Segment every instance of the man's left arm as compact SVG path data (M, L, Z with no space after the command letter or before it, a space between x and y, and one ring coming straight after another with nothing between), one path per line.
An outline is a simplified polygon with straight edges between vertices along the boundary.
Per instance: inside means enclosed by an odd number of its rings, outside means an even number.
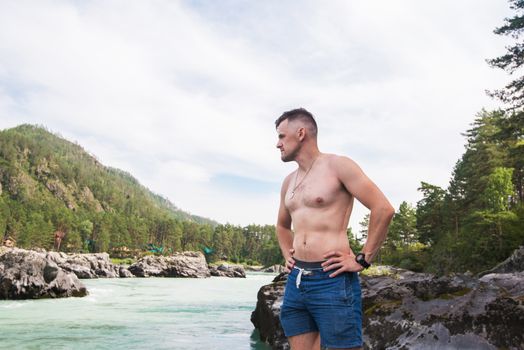
M354 161L346 157L337 156L334 161L333 165L338 177L348 192L352 195L370 210L370 216L368 230L368 236L362 251L365 255L365 260L370 264L378 252L387 235L388 227L395 212L395 210L380 189L374 184ZM339 252L331 252L326 254L326 258L331 258L323 265L330 267L325 270L330 270L333 268L339 268L335 273L331 275L333 277L344 271L355 271L354 256L347 257ZM334 266L329 266L334 262Z

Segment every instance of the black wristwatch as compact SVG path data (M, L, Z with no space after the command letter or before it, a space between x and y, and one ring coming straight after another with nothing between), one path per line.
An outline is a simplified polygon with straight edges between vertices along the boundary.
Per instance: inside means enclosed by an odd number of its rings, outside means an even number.
M356 255L355 259L357 263L358 263L366 269L370 267L372 265L365 260L365 255L364 253L360 253Z

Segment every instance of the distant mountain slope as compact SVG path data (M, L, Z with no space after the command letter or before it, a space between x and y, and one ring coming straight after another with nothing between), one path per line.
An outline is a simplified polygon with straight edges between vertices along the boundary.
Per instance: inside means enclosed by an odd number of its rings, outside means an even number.
M217 222L182 211L168 200L148 190L127 172L104 166L80 146L50 132L41 126L21 125L14 128L0 131L0 235L9 236L16 240L18 246L51 248L54 241L53 233L57 230L66 231L65 246L70 250L106 251L117 248L142 249L146 244L151 243L176 250L185 248L189 241L185 235L188 228L210 231Z

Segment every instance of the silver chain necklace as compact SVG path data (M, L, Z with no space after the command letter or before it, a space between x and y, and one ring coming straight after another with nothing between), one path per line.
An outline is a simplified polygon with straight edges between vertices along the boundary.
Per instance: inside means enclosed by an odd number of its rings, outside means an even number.
M304 176L298 184L297 183L297 182L299 170L298 168L297 171L295 179L295 184L293 190L292 188L290 199L294 198L295 192L305 179L312 168L316 161L320 156L319 154L312 163L308 170L306 172Z

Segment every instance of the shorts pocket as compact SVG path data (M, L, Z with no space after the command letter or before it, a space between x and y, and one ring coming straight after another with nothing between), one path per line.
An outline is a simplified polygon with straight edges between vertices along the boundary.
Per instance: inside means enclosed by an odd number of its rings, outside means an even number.
M344 279L343 277L344 283L344 300L346 303L346 305L352 305L353 303L354 292L353 287L351 275L350 273L344 273Z
M356 327L354 315L354 288L351 273L344 273L341 279L341 298L340 303L334 304L335 310L332 312L336 315L333 326L335 331L334 335L334 339L345 340L353 334Z
M330 296L331 302L334 306L351 305L353 298L353 292L351 282L348 278L347 273L344 273L336 277L330 279L329 284L329 289L324 291Z

